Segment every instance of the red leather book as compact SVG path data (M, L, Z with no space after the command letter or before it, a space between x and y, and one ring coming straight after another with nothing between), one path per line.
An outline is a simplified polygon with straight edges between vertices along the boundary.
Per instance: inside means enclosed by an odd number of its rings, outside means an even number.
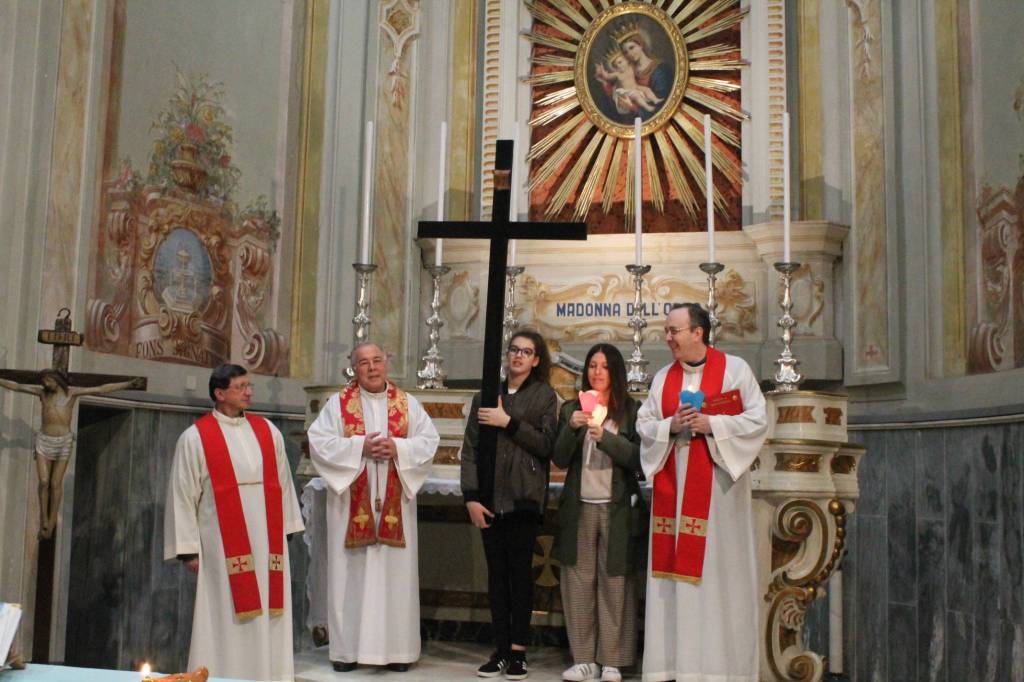
M739 390L732 390L705 400L702 407L701 412L708 415L727 415L732 416L742 414L743 410L743 405Z

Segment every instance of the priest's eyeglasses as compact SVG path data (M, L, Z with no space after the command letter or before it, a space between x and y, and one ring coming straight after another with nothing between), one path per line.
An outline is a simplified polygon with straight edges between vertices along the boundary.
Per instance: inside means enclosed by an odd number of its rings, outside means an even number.
M676 335L684 331L692 331L700 325L695 326L682 327L666 326L663 330L665 335L674 337Z
M507 350L508 354L511 356L521 355L525 358L529 358L535 355L535 350L531 348L519 347L514 345L510 345Z

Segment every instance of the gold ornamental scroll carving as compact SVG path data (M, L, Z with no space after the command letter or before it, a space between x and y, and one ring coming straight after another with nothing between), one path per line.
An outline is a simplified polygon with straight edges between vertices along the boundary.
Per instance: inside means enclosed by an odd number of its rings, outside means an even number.
M821 588L841 560L845 542L846 508L840 500L833 499L824 504L829 515L822 508L822 503L807 499L794 499L776 509L772 523L772 579L764 599L769 604L764 642L766 659L775 679L796 682L807 682L820 679L824 671L823 659L815 653L804 649L800 634L803 628L808 605L824 593Z

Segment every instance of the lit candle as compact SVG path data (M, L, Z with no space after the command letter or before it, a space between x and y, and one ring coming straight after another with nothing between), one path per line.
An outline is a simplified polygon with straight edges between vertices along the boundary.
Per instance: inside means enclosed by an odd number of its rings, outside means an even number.
M362 222L360 249L360 263L365 264L371 263L370 256L370 220L372 187L373 157L373 121L366 121L364 160L364 184Z
M519 174L517 169L516 156L519 152L518 145L518 123L514 123L513 140L513 154L510 184L510 193L509 220L514 222L518 220L518 208ZM510 240L509 261L509 266L515 266L517 257L517 240Z
M447 123L442 121L441 126L440 141L439 176L437 212L437 221L444 221L444 205L446 182L446 163L447 141ZM443 239L439 238L436 240L435 257L435 266L439 267L442 265L443 243Z
M790 175L789 113L783 112L783 128L782 132L783 148L783 223L784 236L783 261L787 263L791 261L791 242Z
M143 680L147 680L151 673L151 667L148 662L144 662L140 669L140 676Z
M635 224L635 264L642 264L642 180L641 173L642 169L641 156L641 117L636 117L634 121L634 202Z
M706 191L707 228L708 236L708 262L715 262L715 237L714 232L715 226L714 203L713 199L714 189L713 175L711 118L709 114L704 114L704 145L705 157Z

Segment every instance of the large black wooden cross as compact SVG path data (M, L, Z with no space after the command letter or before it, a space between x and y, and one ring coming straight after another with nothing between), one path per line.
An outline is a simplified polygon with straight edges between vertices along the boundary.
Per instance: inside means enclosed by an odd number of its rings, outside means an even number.
M480 406L496 407L500 390L500 371L503 352L502 343L506 265L509 239L552 240L587 240L587 227L585 223L554 222L543 223L515 222L509 219L513 142L509 140L497 140L492 217L491 222L473 221L423 221L419 223L418 238L468 239L489 239L490 243L481 396ZM493 453L498 432L492 427L481 427L478 448L482 453Z

